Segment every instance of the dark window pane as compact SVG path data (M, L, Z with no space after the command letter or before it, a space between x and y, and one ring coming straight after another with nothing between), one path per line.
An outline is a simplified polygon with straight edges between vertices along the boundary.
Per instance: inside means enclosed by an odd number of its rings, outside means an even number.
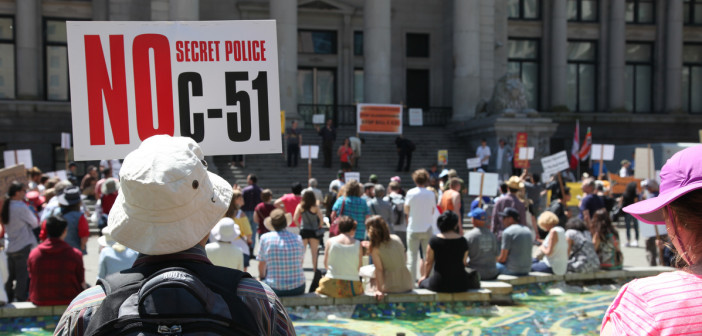
M695 3L694 8L694 12L693 10L694 16L694 24L702 24L702 3Z
M651 112L651 98L652 76L652 67L644 65L637 65L636 68L636 112Z
M524 62L523 65L521 80L525 88L527 98L528 106L535 109L537 108L538 94L538 84L539 64L532 62Z
M702 92L702 67L698 66L692 67L691 76L691 105L690 109L692 113L702 113L702 95L697 93Z
M354 102L357 103L363 103L364 101L364 70L360 69L356 69L355 71L354 69Z
M595 65L585 64L580 64L579 73L579 90L578 94L579 98L580 111L585 111L590 112L595 110L595 86L596 82L595 80L596 74L595 69Z
M46 51L46 74L47 98L50 100L69 100L68 93L68 73L67 46L47 46Z
M577 111L577 86L578 64L568 64L567 71L567 106L570 111Z
M596 21L598 17L597 12L597 1L593 0L582 0L581 14L583 22L584 21Z
M354 33L354 55L361 56L363 56L364 51L363 46L363 32L357 31L355 32Z
M690 10L690 6L689 1L684 1L683 8L683 20L684 24L690 24L692 21L691 15L692 11Z
M682 90L683 107L684 111L690 113L690 77L691 67L687 66L684 66L682 71L683 79L683 86L682 84L683 92Z
M567 19L571 21L575 21L578 20L578 0L568 0L567 3Z
M508 40L508 58L531 59L538 59L538 42L531 40Z
M638 19L638 23L653 23L654 21L654 17L653 8L654 6L652 1L640 1L639 3L638 14L639 15Z
M519 19L520 17L520 0L508 0L508 17L512 19Z
M0 99L11 99L15 98L15 63L14 59L15 55L15 48L14 44L4 43L0 45Z
M626 96L625 107L627 111L634 111L635 89L634 91L635 85L635 80L634 76L635 70L635 65L627 65L625 75L625 82L626 86L625 90Z
M527 19L538 19L539 17L540 10L539 5L539 0L523 0L524 2L524 18Z
M626 60L632 62L651 62L652 48L651 44L639 44L631 43L626 45Z
M429 96L430 88L429 84L430 74L429 70L419 69L407 69L406 76L406 81L407 107L415 107L428 108L430 105Z
M406 57L429 57L429 34L409 33L406 36L407 44Z
M595 61L595 46L593 42L568 42L568 60L585 61Z
M46 38L47 42L52 42L65 43L67 42L66 25L65 21L48 20L46 23Z
M702 45L685 45L683 49L683 61L686 63L702 63Z
M13 26L13 19L11 18L0 18L0 39L7 40L12 40L14 39L13 32L14 27Z
M298 31L298 49L300 53L327 54L337 54L337 39L335 31Z
M629 23L633 23L635 19L635 6L634 1L629 0L626 4L626 14L625 21Z

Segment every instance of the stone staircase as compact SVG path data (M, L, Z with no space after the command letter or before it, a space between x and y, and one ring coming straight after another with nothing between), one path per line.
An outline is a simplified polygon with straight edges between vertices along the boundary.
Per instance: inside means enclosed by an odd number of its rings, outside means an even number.
M468 170L464 159L475 156L475 149L467 147L451 135L446 127L404 127L404 136L414 142L416 146L409 172L395 172L398 156L394 142L396 136L367 134L361 135L365 140L360 161L361 180L365 182L372 173L378 175L380 183L386 186L392 176L400 176L404 190L414 187L411 177L412 171L419 168L429 168L437 159L437 150L446 148L449 152L449 164L446 168L454 168L465 181L468 177ZM306 187L308 178L308 167L306 159L301 159L296 167L287 168L284 154L263 154L261 155L246 155L245 160L245 168L230 166L231 156L217 156L214 160L218 170L218 174L234 185L246 186L246 176L250 173L256 173L261 188L270 188L276 198L290 192L290 185L297 180ZM334 148L333 168L322 168L323 158L321 152L319 159L312 160L312 176L318 180L320 189L326 194L330 182L335 178L340 166L336 150L343 142L343 138L355 135L355 127L344 127L337 129L337 139ZM321 139L313 129L302 129L303 144L321 145Z

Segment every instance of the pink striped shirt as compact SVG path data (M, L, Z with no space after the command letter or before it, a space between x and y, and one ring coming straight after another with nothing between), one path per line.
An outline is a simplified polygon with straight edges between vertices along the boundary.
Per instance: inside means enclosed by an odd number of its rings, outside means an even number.
M603 326L608 320L613 328L613 335L702 335L702 276L680 271L661 273L660 275L631 281L622 288L605 314L603 321Z

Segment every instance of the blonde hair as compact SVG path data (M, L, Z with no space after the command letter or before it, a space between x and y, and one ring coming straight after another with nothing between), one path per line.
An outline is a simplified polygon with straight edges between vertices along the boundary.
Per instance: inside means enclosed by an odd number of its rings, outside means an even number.
M548 231L559 224L559 220L557 216L552 212L548 211L544 211L538 218L537 223L538 227L545 231Z

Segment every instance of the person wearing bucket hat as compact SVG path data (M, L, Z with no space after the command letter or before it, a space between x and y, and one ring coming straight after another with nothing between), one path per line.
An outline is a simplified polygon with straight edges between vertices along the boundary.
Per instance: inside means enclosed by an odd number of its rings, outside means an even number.
M207 171L207 164L200 146L191 138L156 135L145 140L123 160L120 175L120 192L110 213L106 232L116 241L140 253L132 268L109 277L104 281L112 285L123 283L130 277L131 287L113 286L107 295L104 285L89 288L77 296L62 315L54 333L58 335L75 335L90 334L120 317L120 309L99 309L103 305L110 307L119 307L129 295L135 295L148 278L158 275L162 277L167 268L178 267L173 281L197 280L201 290L191 294L203 299L203 293L217 304L228 312L230 326L248 330L254 334L294 334L292 323L282 303L269 287L253 279L246 273L213 265L206 255L205 245L211 230L227 210L233 192L230 184L220 177ZM181 306L157 305L160 309L171 308L180 310ZM183 319L182 326L186 330L188 321ZM182 290L178 295L187 295ZM197 299L191 296L183 299Z
M243 242L244 248L248 248L243 238L239 227L232 218L224 216L211 231L211 241L205 247L208 257L214 265L240 270L244 270L244 255L240 246L235 245L236 242Z
M55 209L53 215L61 215L68 223L67 234L64 241L73 247L81 250L84 255L87 254L87 242L90 234L88 221L82 209L82 196L79 187L69 187L64 190L62 194L58 196L59 213ZM45 224L42 227L39 237L42 241L46 239L47 235Z
M661 273L657 276L634 280L624 285L604 315L601 332L602 335L687 335L702 333L702 295L702 247L699 243L702 239L702 144L682 150L672 156L662 168L660 176L661 183L658 196L626 206L624 210L645 223L660 225L664 225L672 243L686 267L672 272Z
M137 257L137 252L113 240L110 234L103 227L102 234L98 239L98 243L101 248L99 257L98 268L98 279L104 279L109 275L132 267L133 264Z
M259 262L259 275L262 281L270 286L279 296L303 295L305 288L305 280L302 266L305 248L300 235L290 232L286 228L293 222L292 216L281 209L275 209L264 221L264 225L271 231L261 236L260 241L260 249L257 258Z
M517 196L519 189L524 188L524 184L519 176L512 176L506 183L508 189L508 193L497 199L494 208L493 213L499 213L503 211L507 208L515 208L519 215L517 223L522 225L526 225L526 209L524 203L521 202ZM501 216L492 216L492 230L499 242L501 240L502 232L506 226L503 225L502 218Z

